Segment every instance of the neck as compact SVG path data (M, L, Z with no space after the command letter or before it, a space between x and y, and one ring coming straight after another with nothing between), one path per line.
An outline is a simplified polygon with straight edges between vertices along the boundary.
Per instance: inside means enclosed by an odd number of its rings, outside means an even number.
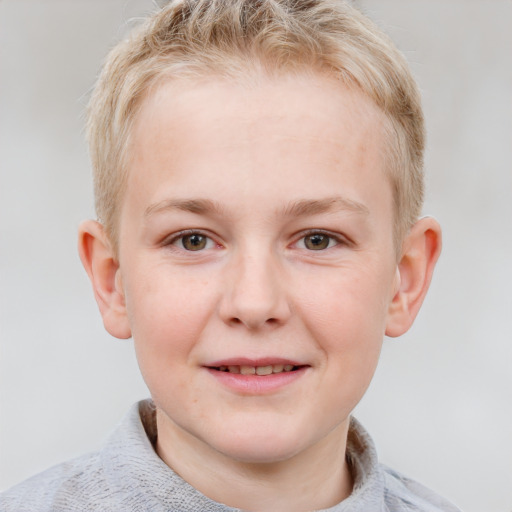
M270 510L277 512L293 510L298 512L331 507L348 497L352 490L352 477L345 456L349 420L340 425L312 447L286 460L268 463L254 463L235 460L207 446L200 440L176 426L170 427L166 422L161 422L161 414L158 410L157 419L158 434L157 452L164 462L192 486L210 499L232 507L250 511Z

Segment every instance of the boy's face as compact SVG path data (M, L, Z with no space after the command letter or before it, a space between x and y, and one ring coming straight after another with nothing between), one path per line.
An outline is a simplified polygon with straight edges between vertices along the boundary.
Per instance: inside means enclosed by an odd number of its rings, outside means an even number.
M399 282L393 239L393 202L391 188L383 168L385 143L381 115L361 93L342 89L325 76L264 79L250 89L211 78L201 83L168 83L159 87L145 102L134 130L127 190L121 213L118 286L122 291L141 370L159 410L159 444L176 436L200 450L219 453L241 461L266 462L285 460L320 445L343 443L349 415L368 387L377 363L391 303ZM257 372L271 375L244 375L255 367ZM284 371L283 365L293 365L291 372Z

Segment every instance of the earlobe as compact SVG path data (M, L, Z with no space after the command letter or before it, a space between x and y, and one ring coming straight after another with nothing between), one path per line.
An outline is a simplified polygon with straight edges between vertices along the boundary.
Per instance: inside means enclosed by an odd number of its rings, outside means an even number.
M429 287L435 266L441 251L441 229L437 221L431 217L424 217L414 224L404 242L401 258L398 265L399 277L398 289L389 306L385 335L392 337L396 337L405 333L411 326L419 311Z
M131 337L131 332L126 309L121 275L118 262L114 255L108 238L102 225L96 221L88 220L82 223L79 228L78 247L82 263L90 279L98 306L103 319L104 326L109 333L117 338L124 339Z

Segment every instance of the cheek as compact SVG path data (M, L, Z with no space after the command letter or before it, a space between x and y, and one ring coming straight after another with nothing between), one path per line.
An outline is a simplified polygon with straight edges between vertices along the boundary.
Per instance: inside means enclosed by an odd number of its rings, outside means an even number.
M132 272L132 279L126 286L126 305L136 349L140 364L150 361L159 366L172 364L188 355L198 341L215 305L215 295L213 287L202 279L190 279L184 273L178 274L158 266L153 269L146 270L143 275Z
M386 292L385 287L380 287L371 276L358 273L345 273L341 268L338 276L331 276L331 280L316 280L316 286L303 285L299 293L302 298L300 304L301 316L318 347L323 354L323 361L327 368L328 387L332 390L331 400L354 407L365 392L374 374L379 358L384 335L387 310L383 298ZM326 283L320 287L319 282Z
M195 287L187 286L179 286L179 280L160 280L144 286L129 305L129 313L138 365L145 382L151 392L152 397L157 405L165 410L180 410L184 415L200 397L200 392L190 380L189 370L194 364L194 348L198 345L211 308L211 302L205 294L201 295Z
M338 269L335 275L331 274L325 280L315 276L308 282L302 282L297 292L298 301L301 312L301 316L311 331L316 331L324 343L336 350L347 350L352 345L359 347L375 344L383 339L387 309L387 303L386 298L389 294L387 288L369 273L350 271L346 269Z

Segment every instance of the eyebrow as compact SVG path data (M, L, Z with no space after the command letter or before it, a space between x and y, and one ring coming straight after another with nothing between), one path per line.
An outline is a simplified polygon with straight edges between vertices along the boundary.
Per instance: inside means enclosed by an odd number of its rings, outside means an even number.
M317 200L300 200L292 202L289 206L284 209L285 216L302 216L333 212L338 211L347 211L360 214L369 215L370 211L364 204L350 199L338 196Z
M207 199L168 199L153 204L146 208L144 215L146 218L156 213L172 210L179 210L199 214L220 214L223 209L218 203Z
M339 196L316 200L305 199L292 202L282 210L284 215L290 217L297 217L339 211L347 211L367 215L370 213L368 208L363 204L353 200ZM167 199L162 201L155 203L146 208L144 215L146 218L163 211L179 210L193 213L201 215L210 214L221 215L225 209L218 203L208 199Z

